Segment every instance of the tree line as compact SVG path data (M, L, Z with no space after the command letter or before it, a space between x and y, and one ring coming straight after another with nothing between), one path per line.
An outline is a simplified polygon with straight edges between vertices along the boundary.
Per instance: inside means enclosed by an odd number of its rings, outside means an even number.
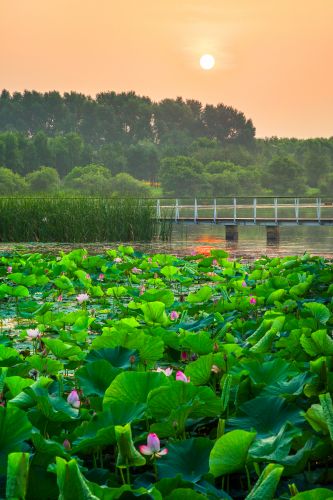
M194 194L220 196L235 194L305 194L310 195L331 194L333 185L333 139L256 139L253 123L242 113L224 104L203 106L198 100L166 99L154 104L149 98L137 96L134 92L117 94L112 92L98 94L95 98L72 92L61 95L57 92L40 93L36 92L10 93L2 90L0 100L0 194L16 192L71 190L95 194L120 193L122 188L130 194L186 196ZM147 187L149 181L160 182L159 189Z

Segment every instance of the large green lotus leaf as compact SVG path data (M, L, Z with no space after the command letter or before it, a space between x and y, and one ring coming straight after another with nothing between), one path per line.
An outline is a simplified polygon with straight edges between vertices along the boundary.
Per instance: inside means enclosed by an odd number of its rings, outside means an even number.
M72 291L74 292L74 287L72 281L66 276L62 276L64 275L60 276L53 281L54 285L61 290Z
M277 435L268 436L256 440L251 447L250 454L256 461L271 461L280 462L287 457L290 451L293 439L302 436L302 431L288 423L286 423L280 430Z
M36 354L27 359L29 364L30 364L31 368L35 369L42 374L51 375L57 375L60 371L64 369L64 365L60 361L47 357L42 357Z
M179 273L179 269L177 267L170 265L166 266L164 266L160 271L166 278L170 280L171 279L177 274Z
M328 489L324 488L317 488L315 489L314 489L302 492L293 497L292 496L293 500L332 500L333 498L333 490Z
M225 250L217 249L211 249L210 252L211 256L216 259L225 259L230 255Z
M32 437L32 441L35 448L37 452L53 457L58 456L65 458L69 458L69 454L66 451L63 445L55 441L49 439L45 439L39 432L33 432Z
M92 349L87 356L86 359L87 362L93 362L101 359L107 361L115 367L124 369L128 369L136 365L139 360L139 354L137 350L124 348L124 347L119 346L114 348L106 348L98 350ZM131 360L134 355L135 363L132 363Z
M134 445L130 422L124 426L115 426L115 435L117 444L117 448L118 452L117 457L116 466L120 468L127 468L131 466L138 466L145 465L146 461L145 457L141 455Z
M9 404L13 404L18 407L25 410L34 406L35 404L35 395L31 396L24 390L30 385L27 385L20 393L10 400ZM37 381L33 383L30 387L34 390L38 388L46 388L52 384L53 380L50 378L40 376Z
M18 408L12 406L5 408L0 405L0 473L4 473L6 469L8 453L17 451L21 451L24 446L24 441L30 439L32 429L32 425L30 422L26 413Z
M193 483L192 483L188 481L184 481L181 476L181 474L178 474L171 478L164 478L155 483L155 487L159 490L163 498L172 493L175 489L184 488L193 488Z
M280 358L275 359L270 361L260 361L256 359L248 359L240 363L241 367L248 371L250 377L254 384L265 385L270 385L277 382L286 380L288 376L295 376L298 372L296 369L292 368L291 364L284 360Z
M304 415L306 419L313 429L317 432L323 432L324 434L328 434L328 427L325 418L323 409L321 405L317 404L313 404L306 412Z
M140 305L143 312L145 322L149 325L159 325L164 326L169 325L170 321L167 316L165 310L165 304L162 302L157 301L153 302L150 302Z
M78 270L74 272L74 274L79 280L81 284L85 287L89 287L89 286L91 283L91 279L89 276L87 279L87 274L85 271L81 270Z
M6 484L6 499L25 499L26 495L29 467L29 453L15 452L9 454L8 459L7 473Z
M38 412L47 419L53 422L67 422L78 418L79 412L77 409L71 407L67 401L58 396L48 394L47 390L41 387L35 387L31 386L24 389L24 392L34 401L35 407L35 411Z
M243 469L247 461L249 449L256 436L256 432L248 432L241 430L234 430L220 437L215 443L210 455L209 462L210 471L215 477L239 471Z
M332 396L328 393L324 394L321 394L319 397L321 406L323 410L323 414L330 434L331 439L333 442L333 406L331 397Z
M317 321L322 324L326 324L329 319L331 315L330 310L323 304L315 302L304 303L304 307L308 309Z
M189 333L188 331L180 341L183 348L188 349L197 354L200 355L208 354L213 351L214 341L210 338L208 332Z
M149 372L133 372L122 372L115 378L105 393L103 401L103 405L105 409L111 407L114 402L132 403L133 405L146 404L149 393L156 388L169 384L169 380L163 373Z
M178 488L174 490L173 490L171 494L166 497L165 496L165 500L203 500L208 497L207 496L192 490L193 489L187 488Z
M20 358L19 354L18 353L14 348L5 346L5 345L0 344L0 360L3 361L11 359Z
M46 338L42 340L47 347L57 358L66 359L70 358L81 359L85 358L85 354L79 347L75 345L67 344L60 340L55 339Z
M221 413L222 406L222 402L209 387L199 387L195 386L191 383L185 383L181 381L175 381L171 380L169 384L159 388L152 392L148 399L148 407L155 418L166 418L170 415L172 411L181 408L185 405L191 403L191 415L193 418L208 417L215 417Z
M201 303L206 301L209 300L212 295L212 291L211 287L207 286L202 286L197 292L191 293L188 296L186 300L190 303Z
M277 464L268 464L263 471L258 480L249 494L245 500L271 500L274 498L277 487L284 469L283 467Z
M34 384L34 380L17 376L12 376L10 377L6 377L5 382L5 383L8 388L10 392L11 397L15 397L16 396L22 392L24 388L30 386Z
M211 375L211 371L213 363L213 355L212 353L205 356L201 356L195 361L190 363L186 366L185 373L187 377L190 377L191 382L195 385L203 385L207 383Z
M174 302L174 295L172 291L167 289L150 289L145 292L140 298L142 301L151 302L157 301L160 302L164 303L166 307L171 307Z
M73 459L68 462L60 457L56 457L56 464L57 482L60 494L57 500L67 500L71 499L84 500L99 500L99 498L92 493L86 481L82 475L75 459Z
M93 341L92 346L93 349L105 349L114 348L118 346L139 351L139 357L142 363L145 362L151 364L157 361L163 357L164 347L164 343L160 337L153 337L142 332L134 328L133 331L125 332L120 332L116 330L110 331L110 333L98 337Z
M109 288L108 287L106 294L115 298L118 299L126 295L127 295L127 288L126 288L123 286L117 286Z
M10 295L14 296L15 297L27 297L30 295L29 291L25 286L19 285L20 286L12 287L11 290Z
M267 304L274 304L276 301L281 302L286 293L286 290L282 289L278 289L270 293L266 300Z
M152 424L150 428L150 431L157 434L161 438L179 437L183 436L186 430L186 424L189 417L193 409L191 402L189 402L172 411L166 420L163 419L162 421Z
M300 337L300 342L304 350L311 356L326 355L330 356L333 355L333 341L331 337L327 334L326 330L319 330L312 333L310 338L304 334Z
M108 361L102 359L87 364L75 372L75 377L78 381L80 387L86 396L94 395L103 396L106 390L114 379L121 371L120 369L112 366Z
M242 404L239 408L243 416L232 417L228 420L228 424L233 428L250 430L254 429L258 432L258 437L263 437L270 436L278 433L281 428L287 421L295 425L304 423L304 418L300 413L300 409L296 406L287 402L283 399L278 397L258 397Z
M90 453L99 447L111 445L115 443L114 420L113 416L109 410L105 412L99 413L93 417L91 421L87 422L88 421L83 422L80 426L75 429L73 443L73 453Z
M174 443L168 444L168 454L160 459L158 462L158 470L160 478L173 478L179 473L185 481L196 482L200 480L209 470L209 457L214 444L214 442L206 438L191 438L191 439L179 441Z
M286 398L302 394L304 387L307 382L313 378L311 374L307 372L303 372L289 380L284 380L278 381L274 384L265 387L261 393L261 395L274 396L282 396Z

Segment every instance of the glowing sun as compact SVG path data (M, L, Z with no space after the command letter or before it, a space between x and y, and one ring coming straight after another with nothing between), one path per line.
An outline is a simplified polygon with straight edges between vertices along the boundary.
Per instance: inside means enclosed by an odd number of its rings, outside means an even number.
M209 70L212 69L215 65L215 59L212 55L208 54L205 54L201 56L200 60L200 64L201 68L205 70Z

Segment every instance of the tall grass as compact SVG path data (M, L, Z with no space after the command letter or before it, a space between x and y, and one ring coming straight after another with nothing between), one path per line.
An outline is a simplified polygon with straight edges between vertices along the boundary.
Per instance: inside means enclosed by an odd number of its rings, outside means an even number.
M31 241L50 242L85 242L130 241L151 241L160 229L155 217L155 202L149 199L80 197L17 197L0 197L0 242L27 242Z

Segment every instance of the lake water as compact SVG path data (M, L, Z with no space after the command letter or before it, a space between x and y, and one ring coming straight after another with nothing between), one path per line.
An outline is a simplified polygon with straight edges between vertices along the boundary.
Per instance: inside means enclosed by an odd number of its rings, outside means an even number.
M267 244L265 227L255 226L239 226L239 237L238 242L227 242L225 238L225 229L222 225L206 224L179 224L173 226L172 242L131 243L135 248L149 253L166 252L181 255L190 253L194 251L200 253L208 253L211 248L219 248L227 250L232 257L243 257L247 259L255 258L264 255L275 256L300 255L306 252L316 255L321 255L333 258L333 227L316 226L310 227L306 226L286 227L280 227L280 240L278 244ZM14 244L0 243L0 253L16 250L26 251L57 252L61 250L68 251L72 248L84 247L92 253L101 252L105 249L117 247L117 243L65 244L46 243Z

